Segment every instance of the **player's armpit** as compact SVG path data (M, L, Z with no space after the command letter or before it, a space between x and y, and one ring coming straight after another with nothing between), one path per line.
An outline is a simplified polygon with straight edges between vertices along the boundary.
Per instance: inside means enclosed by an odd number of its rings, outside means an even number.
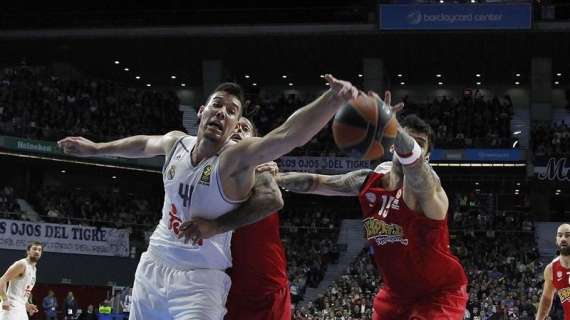
M363 169L344 174L331 176L314 174L289 172L290 173L281 173L277 175L276 180L281 187L291 192L316 194L330 196L357 196L368 174L373 171L369 169Z

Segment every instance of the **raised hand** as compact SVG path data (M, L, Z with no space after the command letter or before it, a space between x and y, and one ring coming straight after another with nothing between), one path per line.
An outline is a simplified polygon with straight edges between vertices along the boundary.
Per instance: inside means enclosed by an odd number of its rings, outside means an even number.
M82 137L67 137L57 142L58 146L62 149L64 153L77 156L91 156L96 155L97 151L96 143L92 141Z
M331 89L333 91L337 94L337 96L347 101L353 99L354 99L358 96L359 92L357 88L353 86L350 82L342 80L337 79L330 74L326 74L325 77L326 81L328 82Z
M404 106L404 105L403 101L393 106L391 104L391 92L386 90L384 100L379 97L379 96L376 92L372 91L368 91L368 95L376 98L387 105L388 105L392 113L396 114L403 110Z

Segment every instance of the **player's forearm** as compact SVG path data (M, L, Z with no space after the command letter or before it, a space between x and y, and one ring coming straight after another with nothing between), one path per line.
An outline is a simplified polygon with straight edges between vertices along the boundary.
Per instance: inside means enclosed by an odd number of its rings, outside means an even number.
M298 193L307 193L331 196L357 196L363 184L371 170L367 169L363 169L344 174L331 176L302 173L282 173L277 176L276 181L282 187L287 190Z
M6 281L2 280L0 280L0 300L2 301L6 301L7 297L7 286Z
M275 129L274 134L278 134L286 140L281 143L286 143L291 146L290 149L301 146L309 142L327 123L341 106L347 102L344 99L338 96L337 93L330 89L314 101L296 111L279 127Z
M280 190L270 173L266 172L256 176L256 180L252 195L245 204L234 210L221 216L215 220L217 228L219 233L227 232L259 221L282 208L284 204Z
M105 155L132 158L150 157L155 156L157 152L148 147L154 141L161 138L158 136L137 135L113 141L98 143L96 145L97 155Z
M535 320L545 320L549 313L552 305L552 299L547 299L543 297L540 302L536 316Z
M400 128L394 142L394 147L400 163L402 164L402 170L406 187L410 191L420 199L433 195L437 190L439 183L428 163L422 158L421 149L415 140L408 134L404 130Z
M275 179L278 185L283 188L289 191L296 193L312 193L315 191L318 184L318 179L317 175L313 174L306 173L288 172L283 173L279 173Z

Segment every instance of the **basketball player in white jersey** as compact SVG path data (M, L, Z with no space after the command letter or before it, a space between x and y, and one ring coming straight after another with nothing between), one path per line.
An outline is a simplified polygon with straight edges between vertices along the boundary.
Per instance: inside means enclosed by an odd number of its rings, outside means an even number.
M149 248L141 257L135 276L131 311L129 319L193 319L222 319L226 311L225 304L231 281L224 271L231 266L230 242L232 232L226 232L196 243L188 243L179 238L181 224L195 217L214 219L243 205L252 192L255 181L255 168L259 165L275 159L306 143L323 128L341 106L359 94L357 89L349 83L326 75L330 88L322 96L294 113L280 126L262 138L248 138L236 144L228 142L243 111L243 95L239 86L231 83L222 84L210 95L205 106L200 107L198 114L200 120L197 137L187 135L181 132L170 132L161 136L135 136L106 143L96 143L81 137L69 137L57 142L66 153L83 156L107 155L137 158L166 155L163 173L165 197L161 220L150 239ZM259 208L255 210L273 211L277 208ZM243 209L251 212L252 208L246 204Z
M33 242L28 245L26 258L17 261L12 264L0 279L0 297L2 301L2 310L0 310L0 320L19 320L28 319L28 314L32 315L39 311L37 306L28 302L33 288L36 281L36 267L37 263L41 257L43 249L43 245L39 242Z

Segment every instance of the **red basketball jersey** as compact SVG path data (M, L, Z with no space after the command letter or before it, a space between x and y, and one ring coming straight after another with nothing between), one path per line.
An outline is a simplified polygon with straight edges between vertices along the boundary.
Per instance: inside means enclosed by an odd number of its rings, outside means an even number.
M554 260L552 264L553 286L555 287L564 311L564 320L570 320L570 270L562 266L560 262L560 256Z
M256 294L262 294L271 292L288 286L288 279L286 269L287 264L284 249L280 238L279 225L279 217L277 213L273 214L258 222L241 228L234 232L231 246L233 265L231 272L231 294L239 293Z
M359 195L366 235L374 254L374 259L384 281L384 290L389 290L391 296L405 298L419 298L444 289L460 287L467 284L467 279L462 266L459 261L450 251L448 229L446 220L439 221L430 219L421 214L410 209L404 202L401 189L393 191L387 191L381 187L381 178L385 175L374 172L368 176Z

